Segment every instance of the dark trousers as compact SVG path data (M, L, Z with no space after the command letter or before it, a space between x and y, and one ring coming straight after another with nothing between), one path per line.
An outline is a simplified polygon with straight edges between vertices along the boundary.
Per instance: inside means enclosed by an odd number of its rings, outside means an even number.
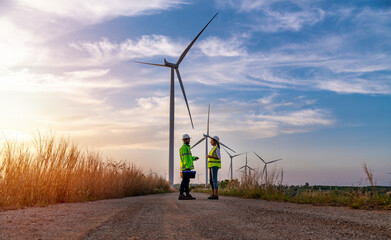
M190 190L189 189L190 178L189 177L187 174L183 173L183 176L182 181L180 187L180 192L181 196L185 191L186 195L188 195Z

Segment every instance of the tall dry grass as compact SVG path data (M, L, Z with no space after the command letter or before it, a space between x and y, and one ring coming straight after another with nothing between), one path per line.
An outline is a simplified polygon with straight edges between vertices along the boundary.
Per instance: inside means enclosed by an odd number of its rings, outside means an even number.
M142 170L129 163L103 160L100 154L83 150L65 138L45 137L39 136L28 146L15 142L5 141L0 153L0 209L18 208L26 206L43 206L48 204L57 203L85 201L112 198L117 198L161 192L167 192L170 188L169 183L162 178L149 174L143 174Z

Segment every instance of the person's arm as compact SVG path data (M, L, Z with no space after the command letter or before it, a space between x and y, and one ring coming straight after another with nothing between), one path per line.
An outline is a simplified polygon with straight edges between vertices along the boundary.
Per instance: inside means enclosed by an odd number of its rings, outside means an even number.
M218 147L216 148L216 152L217 158L215 159L221 159L220 148Z

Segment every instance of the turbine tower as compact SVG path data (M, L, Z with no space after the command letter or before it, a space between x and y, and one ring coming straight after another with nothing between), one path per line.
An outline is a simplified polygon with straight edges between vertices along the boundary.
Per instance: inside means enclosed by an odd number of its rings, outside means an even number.
M182 91L186 104L190 119L193 130L194 127L186 95L182 80L178 69L180 64L195 42L212 20L216 17L218 13L216 13L213 17L205 26L201 31L187 47L184 51L179 58L176 63L169 62L164 59L164 64L158 64L150 63L135 61L137 63L163 67L167 67L171 69L170 92L170 96L169 131L169 182L172 187L174 183L174 118L175 110L174 112L175 106L174 97L175 93L174 76L174 71L176 72L178 80L180 84Z
M243 168L246 168L244 169L245 177L245 182L247 182L247 169L254 171L256 170L254 169L249 166L248 167L248 163L247 152L246 153L245 165L235 171L238 171Z
M278 159L267 162L263 159L256 153L254 152L255 155L264 163L263 174L265 177L265 183L267 183L267 164L270 164L281 160L283 159Z
M232 155L225 149L224 149L229 156L230 158L230 168L229 166L230 179L233 180L233 158L234 158L241 155L245 154L246 153L235 154L237 155Z
M205 183L205 187L207 187L208 181L208 157L207 159L208 151L208 138L211 138L209 134L209 128L210 110L210 103L208 109L207 127L207 134L203 134L204 137L202 138L196 143L191 147L191 149L193 148L203 141L206 140L205 143L205 179L206 179ZM219 141L220 145L221 145L225 147L234 152L236 152L222 143L220 142Z

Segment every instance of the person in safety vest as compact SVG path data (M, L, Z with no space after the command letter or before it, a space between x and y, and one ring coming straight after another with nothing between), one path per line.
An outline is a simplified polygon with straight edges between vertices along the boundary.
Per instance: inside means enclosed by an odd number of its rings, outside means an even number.
M180 171L182 171L182 180L180 187L180 195L178 199L181 200L192 200L196 199L189 194L190 189L189 187L190 179L188 175L184 172L183 171L188 171L192 169L194 169L193 161L195 161L199 159L198 157L193 157L190 148L190 137L188 134L184 134L182 138L183 142L183 144L179 151L180 155ZM186 195L185 197L184 193L185 191Z
M221 162L220 147L219 140L218 136L214 136L211 140L211 144L213 147L212 149L207 156L208 160L208 165L210 176L210 183L212 190L212 195L207 199L214 199L218 200L219 199L218 194L218 171L220 167L221 169Z

